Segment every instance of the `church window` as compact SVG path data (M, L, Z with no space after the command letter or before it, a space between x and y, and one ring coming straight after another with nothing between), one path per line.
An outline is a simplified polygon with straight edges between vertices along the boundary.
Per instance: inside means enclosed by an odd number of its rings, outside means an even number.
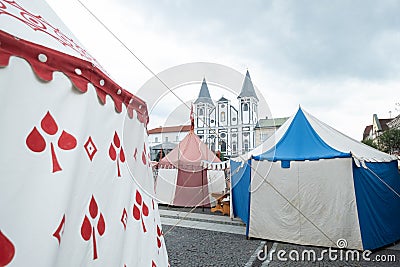
M226 137L226 134L225 133L221 133L221 137L224 138Z
M221 152L226 152L226 142L225 141L221 141Z
M248 104L246 103L244 104L243 105L243 111L248 111Z
M221 108L225 108L225 105L223 104L221 104Z
M221 112L220 116L221 114L220 118L221 122L225 122L225 112Z
M246 152L249 151L249 144L248 140L244 140L244 149Z
M204 115L204 111L203 108L200 108L199 111L199 116L203 116Z

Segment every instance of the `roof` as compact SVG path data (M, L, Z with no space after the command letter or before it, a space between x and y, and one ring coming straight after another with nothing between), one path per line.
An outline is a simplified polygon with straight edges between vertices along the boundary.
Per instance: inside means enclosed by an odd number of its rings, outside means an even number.
M275 127L279 127L286 122L289 117L284 117L282 118L278 118L264 119L260 119L255 127L256 128L262 128Z
M373 128L372 125L369 125L365 127L363 134L363 140L364 140L369 136L372 129Z
M244 80L241 91L238 97L238 98L247 97L252 97L256 99L257 100L259 100L257 96L248 70L247 70L245 79Z
M257 160L273 160L271 161L281 160L285 161L292 160L313 160L335 158L350 157L351 153L342 152L335 149L328 145L317 133L313 128L305 116L300 107L287 130L275 146L260 155L253 157Z
M219 102L227 102L230 100L226 99L223 95L218 101Z
M202 82L201 88L197 99L195 100L194 104L203 103L207 103L213 106L215 106L211 98L208 87L206 81L205 77Z
M389 122L386 124L390 127L388 128L399 128L400 126L400 115L399 115L393 119Z
M180 126L175 126L159 127L152 129L148 131L148 134L164 133L179 132L186 132L190 131L190 125L178 125Z
M150 147L154 150L160 150L162 149L167 150L171 150L173 149L178 145L170 142L166 142L164 143L163 143Z
M314 138L315 132L321 140L331 148L337 151L345 153L351 153L354 159L363 162L363 161L370 162L389 162L397 159L395 157L375 149L349 137L321 121L316 118L302 109L301 110L310 126L313 130L310 129L305 136L300 136L301 132L299 130L297 135L290 135L296 138L297 142L291 142L293 145L293 149L298 149L298 146L303 144L305 139L310 137ZM275 133L260 145L240 158L232 159L236 161L241 161L249 159L253 156L262 154L273 149L289 130L296 115L294 115L287 120Z
M383 131L381 132L388 130L389 128L387 124L393 120L391 119L378 119L378 118L377 114L373 114L373 122L377 124L376 125L378 129L376 130L381 131Z
M392 119L379 119L380 124L382 131L385 131L389 129L388 124L388 123L392 121Z

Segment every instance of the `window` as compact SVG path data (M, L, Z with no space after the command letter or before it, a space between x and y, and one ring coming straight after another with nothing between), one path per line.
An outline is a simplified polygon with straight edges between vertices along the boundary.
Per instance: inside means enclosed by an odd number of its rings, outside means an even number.
M220 114L220 118L221 122L225 122L225 112L221 112Z
M232 143L232 152L235 153L236 153L237 147L236 143Z
M176 140L174 141L179 142L179 136L177 134L176 139Z
M199 112L199 116L203 116L204 115L204 111L203 108L200 108L198 114Z
M249 144L248 140L244 140L244 149L247 153L249 150Z
M222 133L220 134L221 138L225 138L226 136L226 134L224 133Z
M244 104L243 105L243 111L248 111L248 104L246 103Z
M155 141L157 144L158 140L158 137L155 137Z
M165 142L168 142L169 141L168 137L165 137Z
M225 141L221 141L221 152L226 152L226 142Z

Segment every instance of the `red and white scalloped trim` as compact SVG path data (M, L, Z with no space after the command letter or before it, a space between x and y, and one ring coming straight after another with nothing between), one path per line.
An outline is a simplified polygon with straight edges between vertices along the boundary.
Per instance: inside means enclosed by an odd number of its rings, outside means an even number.
M53 72L58 71L63 73L69 78L76 88L82 92L86 92L88 83L93 85L100 100L104 104L106 101L106 95L108 95L113 99L115 107L118 112L122 112L122 103L126 106L129 117L133 118L133 110L136 111L138 120L147 126L149 120L147 106L145 102L131 93L123 89L100 70L90 62L71 56L49 48L24 40L20 39L0 30L0 66L8 66L10 57L15 56L20 57L28 61L37 76L46 81L51 81L53 77Z

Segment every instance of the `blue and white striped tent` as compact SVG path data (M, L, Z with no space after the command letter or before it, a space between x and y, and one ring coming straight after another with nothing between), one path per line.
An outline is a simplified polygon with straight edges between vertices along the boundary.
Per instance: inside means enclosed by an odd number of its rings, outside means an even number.
M242 160L235 159L231 160L232 205L234 215L241 218L247 225L246 236L306 245L336 247L338 239L346 239L348 248L361 250L378 248L394 242L400 239L400 178L396 157L383 153L346 136L299 108L296 114L289 119L277 132Z

